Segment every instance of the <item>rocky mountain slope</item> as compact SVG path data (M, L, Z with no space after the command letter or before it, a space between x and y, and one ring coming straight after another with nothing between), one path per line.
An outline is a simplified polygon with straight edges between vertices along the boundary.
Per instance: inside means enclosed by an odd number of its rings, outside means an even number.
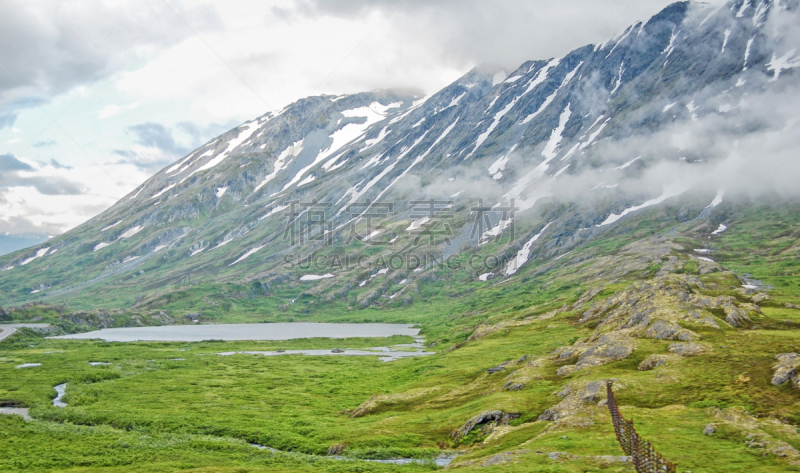
M381 91L341 97L312 97L249 122L213 140L161 172L95 219L42 245L0 258L0 306L0 321L50 322L63 332L105 327L205 322L322 321L417 323L430 356L385 363L367 357L261 356L255 353L303 348L340 349L341 340L116 344L87 340L57 340L23 329L0 344L0 405L29 407L33 423L0 415L0 468L92 471L205 468L215 471L429 471L433 464L390 465L353 459L428 458L457 454L448 468L466 471L632 471L631 459L621 455L606 403L605 381L612 380L620 411L658 451L684 471L795 472L800 466L800 349L800 201L795 191L797 83L795 50L798 2L738 0L719 8L679 2L603 44L585 46L561 58L527 63L508 75L476 70L429 98L404 91ZM66 408L52 407L53 387L66 383ZM374 340L349 339L346 347L374 346Z
M448 273L491 283L515 276L530 260L555 258L609 236L630 215L680 198L682 205L674 220L702 219L714 230L724 231L726 213L717 211L726 194L711 178L731 151L718 145L723 139L757 137L768 127L747 104L762 96L796 91L794 51L785 30L797 22L798 1L738 0L718 9L686 2L673 4L648 21L635 24L611 40L577 49L561 58L527 62L508 75L475 70L429 98L402 91L381 91L336 97L310 97L246 123L214 139L157 174L100 216L46 243L0 258L0 304L15 305L33 301L70 301L78 306L155 307L186 286L208 283L296 287L318 299L360 306L414 303L427 274L449 258L469 259L476 264L457 266Z

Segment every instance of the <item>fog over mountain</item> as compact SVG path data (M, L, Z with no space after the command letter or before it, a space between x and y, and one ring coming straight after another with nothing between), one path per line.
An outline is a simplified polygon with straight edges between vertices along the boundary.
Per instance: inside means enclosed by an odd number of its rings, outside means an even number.
M722 202L797 197L797 75L798 1L738 1L719 6L684 2L671 5L646 22L635 23L613 38L576 49L562 57L531 59L507 74L479 67L429 97L409 89L388 89L349 95L309 97L245 123L213 139L159 172L107 211L50 242L3 258L0 284L8 288L6 300L21 301L32 297L65 297L91 287L118 284L135 287L142 297L159 294L162 285L190 271L214 281L296 277L302 257L332 247L352 252L353 231L364 244L380 243L403 257L421 249L449 256L483 250L487 242L509 237L493 250L502 267L482 274L511 276L530 259L555 257L601 237L636 212L681 202L680 219L700 219L713 226L724 220L724 213L714 214ZM346 297L353 273L335 272L318 290L328 298ZM373 214L382 202L391 204L378 229L371 229ZM298 223L307 234L299 240L286 236ZM425 199L437 199L426 212L419 209ZM80 266L81 277L70 273Z

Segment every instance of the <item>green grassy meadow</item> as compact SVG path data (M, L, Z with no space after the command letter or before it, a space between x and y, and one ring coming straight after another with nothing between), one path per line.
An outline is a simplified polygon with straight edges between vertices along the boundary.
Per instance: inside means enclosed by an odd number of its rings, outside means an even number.
M797 209L764 208L727 216L731 229L710 241L708 226L667 224L658 213L632 218L625 230L573 252L557 267L552 260L533 260L508 283L482 283L465 273L441 274L420 288L419 302L360 309L342 302L323 303L298 295L295 287L277 285L260 297L225 297L248 292L248 286L195 284L177 293L161 308L176 313L197 308L199 301L230 304L210 318L216 322L328 321L418 323L434 356L383 362L376 357L217 355L221 352L374 347L410 343L412 338L327 340L309 339L278 342L121 343L50 339L27 329L0 343L0 404L30 408L31 422L15 416L0 415L0 471L63 472L212 472L323 471L340 472L427 471L439 468L431 462L401 465L363 461L393 458L433 459L443 453L458 455L449 468L466 471L540 472L631 472L632 465L616 459L622 455L606 408L598 398L581 404L558 422L539 420L539 416L591 382L613 379L623 415L634 420L638 431L683 472L759 472L800 471L800 391L789 383L774 387L771 382L776 354L796 352L800 346L800 311L785 304L800 303ZM586 311L640 282L652 280L667 263L667 256L643 258L630 245L660 233L675 245L668 253L683 265L668 278L690 278L695 295L728 298L749 305L751 296L742 292L741 277L762 281L770 298L761 301L745 327L727 325L722 310L708 310L719 329L680 318L677 324L696 333L705 350L700 356L683 357L669 354L675 340L640 337L625 339L636 345L629 356L562 375L556 372L577 359L559 357L554 350L586 342L602 323L582 320ZM458 441L450 435L476 414L496 410L520 415L504 425L476 429ZM14 313L15 320L59 321L57 312L40 305ZM722 269L703 273L693 249L709 247ZM636 368L651 355L669 355L669 361L651 371ZM54 386L67 382L66 408L53 408ZM340 446L347 461L325 458L332 446ZM679 300L665 292L670 311L685 311ZM593 301L578 302L593 288L599 288ZM716 424L716 434L704 435L706 425ZM40 367L16 369L21 363L41 363ZM280 451L258 450L249 443L261 444ZM503 369L491 374L486 370L504 363ZM286 307L288 297L298 298L296 304ZM88 362L107 362L111 365L90 366Z

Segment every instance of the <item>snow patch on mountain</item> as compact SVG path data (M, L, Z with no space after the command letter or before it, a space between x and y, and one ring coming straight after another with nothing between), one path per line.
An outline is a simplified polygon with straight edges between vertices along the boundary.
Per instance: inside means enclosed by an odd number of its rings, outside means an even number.
M772 81L776 81L784 70L791 69L800 66L800 59L793 57L797 51L793 49L781 57L778 57L773 53L771 61L767 65L767 70L775 72Z
M617 167L610 169L613 171L621 170L625 169L629 167L642 158L639 156Z
M103 228L99 231L103 232L116 226L123 222L123 220L120 220Z
M716 207L722 203L725 192L723 190L719 190L715 198L713 200L706 208L711 208Z
M625 216L633 212L652 206L659 204L670 198L680 195L686 191L685 187L678 185L665 187L662 193L659 197L649 200L640 205L639 205L625 209L621 214L612 214L603 222L596 227L606 226L615 223Z
M240 132L237 136L229 141L226 149L202 166L195 170L185 178L181 182L200 172L214 168L229 156L231 152L247 140L253 133L259 129L259 125L257 121L255 121L245 124L246 128Z
M310 183L312 182L317 178L313 175L310 175L308 176L300 182L297 185L298 188Z
M523 245L523 249L519 250L515 258L511 260L506 268L505 275L509 276L514 274L529 260L531 247L554 222L550 222L542 228L540 232L535 235Z
M322 162L323 162L350 143L355 141L363 136L370 126L385 119L387 111L391 108L399 107L400 103L384 106L378 102L374 102L370 105L340 112L346 117L351 118L365 118L364 123L350 123L335 131L330 137L332 141L329 147L321 151L317 156L312 163L302 169L282 188L283 192L302 180L307 172Z
M158 192L150 197L150 200L153 200L159 197L175 187L177 183L173 183L169 185L162 189Z
M263 246L256 247L251 249L245 253L240 257L228 266L233 266L253 255L266 246L267 245L261 245Z
M590 146L596 139L605 128L608 124L612 118L609 117L591 134L587 140L579 145L579 149L582 150ZM598 121L602 119L604 115L601 115L589 130L591 131L592 127L594 127ZM566 158L562 158L563 161Z
M554 100L562 88L569 84L576 75L578 70L585 62L581 61L576 68L566 75L560 86L549 96L545 100L536 112L528 116L523 120L522 120L521 124L525 124L531 121L544 111Z
M547 79L550 70L551 70L559 65L561 61L561 58L555 58L557 59L552 59L549 63L545 65L529 83L523 95L527 94L531 92L535 89Z
M549 161L555 158L557 154L556 150L563 139L562 135L570 118L572 113L570 107L571 104L567 104L559 119L559 123L558 128L554 129L549 140L541 154Z
M727 29L724 34L724 38L721 51L720 50L720 54L724 54L731 34L731 30Z
M46 255L50 249L50 247L45 247L47 248L42 248L38 250L37 251L34 255L26 259L20 263L20 266L24 266L37 259L42 257Z
M257 220L261 221L265 219L278 213L283 211L289 207L288 205L280 205L275 207L266 214Z
M501 157L492 164L488 169L490 175L496 180L503 176L501 171L504 171L506 166L510 159L511 153L516 149L517 145L516 143L508 152L508 153Z
M751 51L751 49L756 37L754 36L749 40L748 40L745 52L744 59L743 69L741 70L746 71L748 68L748 62Z
M315 281L332 278L335 276L333 274L327 273L329 274L319 275L312 275L314 274L305 275L299 278L299 280L304 282Z
M290 163L292 158L297 157L302 152L304 139L303 141L302 139L288 146L276 159L273 164L273 171L264 178L254 189L253 194L270 182L277 176L279 172L286 169Z
M134 236L140 232L143 228L144 227L136 225L127 230L119 236L119 239L125 239L130 238Z
M744 14L749 7L751 6L750 4L750 0L745 0L742 5L738 11L736 15L736 18L740 18L744 17Z
M93 251L94 252L96 252L102 249L111 245L113 243L102 242L94 246Z
M370 139L365 140L365 146L361 150L362 152L376 145L382 141L392 131L387 127L383 127L376 138Z

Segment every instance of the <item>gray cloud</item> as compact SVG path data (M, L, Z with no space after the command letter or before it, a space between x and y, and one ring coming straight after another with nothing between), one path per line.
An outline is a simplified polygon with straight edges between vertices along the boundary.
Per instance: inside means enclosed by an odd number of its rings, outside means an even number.
M88 85L99 73L111 74L141 60L156 50L171 46L194 34L169 10L157 17L166 6L160 2L150 3L107 4L85 1L72 2L68 5L33 1L10 1L0 3L0 60L6 73L0 75L0 128L12 125L20 109L36 106L29 94L39 102L47 102L54 96L81 85ZM184 8L174 5L174 9L198 31L206 31L219 28L221 23L211 6Z
M11 154L0 155L0 173L19 171L33 171L33 168L29 165L17 159Z
M674 0L639 0L632 2L625 0L561 0L557 2L540 0L522 2L515 0L497 0L489 2L481 0L405 0L398 5L397 0L295 0L292 8L274 8L273 15L286 21L306 17L315 18L329 16L348 18L364 18L376 11L381 15L393 14L382 28L392 28L403 31L405 37L414 36L427 43L445 61L455 64L488 64L514 69L527 60L548 58L562 55L577 47L607 39L637 20L647 20Z
M32 147L39 148L45 147L49 147L57 145L57 142L53 140L47 140L43 141L38 141L32 145Z
M60 163L56 160L51 158L49 162L50 165L58 169L73 169L73 167L64 165Z
M0 233L15 235L35 236L36 235L54 235L59 234L63 231L56 226L45 223L43 224L38 224L29 219L23 217L13 216L15 217L0 218ZM0 202L2 202L2 198L0 195Z
M0 112L0 129L1 129L13 126L18 116L18 114L12 111L6 110Z
M164 125L151 122L130 126L128 130L138 135L136 143L146 147L150 147L157 148L174 155L181 155L187 153L190 149L178 145L171 133Z
M176 126L177 129L190 136L193 148L197 147L206 142L210 139L219 135L239 125L238 120L231 120L224 123L212 123L205 126L200 126L195 123L186 121L178 123Z
M85 193L87 188L82 184L62 177L46 176L19 176L13 173L6 172L0 178L0 188L19 187L24 187L28 186L33 187L40 193L46 195L80 195Z
M77 195L85 193L85 186L81 184L62 177L52 176L22 175L20 171L31 173L37 170L28 164L19 160L11 154L0 155L0 188L30 186L35 188L41 193L47 195ZM59 167L65 168L54 161Z
M136 136L134 143L142 147L129 150L116 149L112 152L121 157L118 163L129 163L149 172L155 172L184 156L210 139L236 126L238 122L234 120L223 124L215 123L203 126L187 121L178 123L173 130L159 123L148 122L128 127L128 132ZM176 139L175 133L181 133L187 136L188 140L182 140L189 144L183 144Z

